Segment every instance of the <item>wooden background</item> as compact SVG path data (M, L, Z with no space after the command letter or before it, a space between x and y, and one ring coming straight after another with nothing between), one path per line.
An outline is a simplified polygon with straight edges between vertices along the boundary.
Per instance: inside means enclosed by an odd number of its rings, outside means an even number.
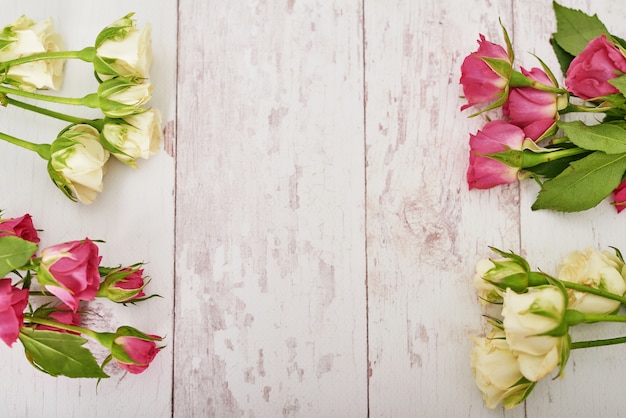
M481 33L502 44L499 17L513 38L517 66L536 67L535 53L558 71L548 40L556 25L550 1L430 0L112 0L103 4L73 0L3 2L3 25L24 14L38 21L51 15L70 50L88 46L104 26L133 10L140 26L153 25L153 105L164 113L165 149L135 170L114 162L106 175L104 192L92 206L68 202L46 177L45 162L27 151L0 144L2 207L9 216L31 213L46 245L87 236L107 241L101 247L106 264L146 261L151 291L164 297L126 308L96 301L88 323L104 331L125 323L166 337L167 346L146 372L135 377L110 367L111 379L101 382L46 377L29 366L19 345L0 347L0 417L499 417L623 416L624 347L600 348L572 354L564 379L541 381L526 403L511 411L485 409L469 368L470 336L480 334L485 326L471 281L476 260L490 256L489 245L524 253L533 265L551 272L567 252L588 247L626 246L620 226L625 222L606 201L582 215L529 211L538 187L528 182L487 191L468 191L465 179L469 136L486 122L460 113L459 67ZM50 142L65 124L6 107L0 120L1 131L38 142ZM625 37L626 7L618 0L563 0L561 4L597 14L615 34ZM63 95L78 96L92 91L94 84L87 63L68 62Z

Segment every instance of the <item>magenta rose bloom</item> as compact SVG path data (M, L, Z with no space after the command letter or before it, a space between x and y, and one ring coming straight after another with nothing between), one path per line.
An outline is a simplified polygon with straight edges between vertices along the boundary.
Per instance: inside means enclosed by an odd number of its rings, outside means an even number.
M619 213L626 208L626 180L623 180L613 192L614 198L614 205L618 213Z
M145 334L131 327L120 327L117 331L111 349L111 355L118 365L132 374L138 374L146 370L155 357L161 349L155 342L163 340L160 336Z
M144 280L143 273L143 269L127 268L115 270L108 274L102 283L99 291L98 296L104 296L113 301L120 303L130 302L145 296L143 289L147 284Z
M68 306L64 304L60 304L54 308L54 310L48 314L46 318L57 322L61 324L76 326L80 326L81 315L77 312L73 312ZM78 335L78 333L61 329L56 327L45 325L36 325L36 330L46 330L58 332L63 333L67 333L74 334Z
M489 102L501 97L504 93L509 80L510 74L501 74L494 70L483 58L490 58L502 60L508 64L508 68L511 69L511 60L504 48L486 40L482 33L478 41L479 47L477 51L467 56L464 60L461 66L461 74L460 83L462 84L464 95L468 102L467 104L461 107L461 111L477 104Z
M5 219L0 220L0 237L9 236L15 236L34 243L38 243L40 240L32 221L31 215L26 214L21 217Z
M41 251L41 260L37 273L38 280L45 289L57 297L74 312L78 310L80 300L93 300L98 292L100 281L100 276L98 268L101 258L98 254L98 247L87 238L81 241L74 241L49 247Z
M24 316L24 310L28 303L28 297L29 293L28 289L20 289L12 285L12 279L4 278L0 280L0 338L10 347L18 339L19 331L23 324Z
M538 90L532 87L521 87L517 88L511 88L507 100L503 106L503 113L508 118L509 122L523 129L527 137L536 140L546 133L556 129L556 119L558 115L557 102L557 94ZM530 79L551 87L556 87L552 81L544 71L538 68L533 68L530 72L521 67L521 72Z
M504 151L508 149L521 150L525 137L524 131L516 126L501 120L496 120L487 123L476 135L470 135L470 148L469 167L467 173L467 180L469 189L487 189L498 185L516 182L519 168L509 166L493 159L482 155Z
M575 95L586 100L620 92L615 87L608 83L608 80L615 78L626 72L626 58L614 44L608 41L604 34L590 41L582 52L573 59L566 73L565 84L568 90Z

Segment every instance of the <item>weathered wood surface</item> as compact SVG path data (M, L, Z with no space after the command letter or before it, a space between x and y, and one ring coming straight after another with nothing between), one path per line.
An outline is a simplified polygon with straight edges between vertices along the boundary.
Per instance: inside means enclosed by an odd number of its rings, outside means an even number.
M167 346L147 372L136 377L117 373L96 390L93 382L49 378L29 368L19 347L1 347L3 416L348 417L492 417L621 416L621 347L574 352L563 379L541 381L525 405L511 411L485 409L469 369L470 337L485 327L471 281L476 260L490 255L487 245L523 252L535 266L550 271L570 250L612 245L625 247L619 225L623 221L606 202L585 214L563 215L529 210L537 188L529 183L470 193L465 182L469 133L483 126L485 118L468 119L460 110L459 66L482 33L495 42L502 42L498 17L509 30L516 52L516 63L528 68L538 65L530 52L558 69L547 39L556 27L550 2L360 0L138 1L127 4L117 0L98 7L86 2L41 0L4 5L4 16L53 17L71 49L80 47L106 24L134 9L140 24L153 24L155 105L164 112L165 151L133 171L118 164L107 173L105 191L92 206L79 206L65 200L46 178L44 163L26 151L1 146L3 208L10 214L31 213L43 229L46 242L88 236L105 240L104 257L113 263L146 260L153 290L164 297L136 307L114 309L105 304L95 305L103 314L94 324L105 327L127 322L167 336ZM2 108L1 130L36 139L64 126ZM619 1L562 0L562 4L596 14L619 36L626 11ZM84 68L74 62L66 92L79 79Z

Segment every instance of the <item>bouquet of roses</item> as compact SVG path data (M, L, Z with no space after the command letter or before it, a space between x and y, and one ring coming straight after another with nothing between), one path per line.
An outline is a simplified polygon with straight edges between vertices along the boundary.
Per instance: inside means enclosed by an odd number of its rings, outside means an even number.
M571 349L626 343L624 336L608 339L572 342L569 328L583 323L626 322L626 316L616 314L621 305L626 305L626 266L619 250L600 252L592 249L572 252L562 262L555 277L540 271L533 271L526 260L518 255L494 249L499 258L480 260L476 266L475 285L482 303L496 308L496 312L486 316L492 328L485 337L474 338L474 346L471 352L471 367L487 408L494 408L501 402L505 408L511 408L526 400L538 381L559 369L558 375L562 376Z
M460 82L467 102L461 110L481 104L483 108L471 116L501 108L502 119L489 120L476 134L470 135L470 153L467 180L469 188L483 189L514 182L524 178L532 178L540 184L540 191L531 209L549 209L568 212L580 211L592 208L613 193L615 207L619 212L626 207L626 41L610 33L596 15L590 16L580 11L561 6L555 2L554 7L557 23L557 30L550 39L565 78L561 87L553 73L540 59L538 68L514 70L514 55L506 29L503 28L505 47L488 41L481 34L478 50L466 57L462 65ZM596 121L592 124L585 123L581 118L572 120L572 115L593 114Z
M19 339L25 350L26 359L37 369L53 376L84 377L101 379L109 376L103 371L106 364L113 360L118 366L134 374L143 372L153 360L161 348L156 344L163 339L156 335L148 334L129 326L121 326L114 332L98 332L80 325L81 317L87 313L80 303L100 297L122 304L133 304L157 295L145 296L144 289L149 282L143 275L142 263L112 268L101 266L98 246L87 238L43 248L37 256L40 239L29 214L16 218L0 218L0 307L0 339L10 347ZM100 365L91 351L83 345L88 341L82 337L87 337L103 346L109 353Z
M152 58L149 24L141 30L137 29L131 13L101 30L93 45L78 51L62 51L62 39L54 30L51 19L37 23L24 16L4 27L0 35L0 103L5 106L11 105L69 122L50 144L37 144L0 132L0 139L33 151L47 161L48 172L55 185L70 199L90 204L102 190L105 167L111 154L124 163L136 167L136 158L147 158L158 151L162 138L160 113L157 109L144 107L151 98L152 88L148 72ZM91 69L97 83L97 91L78 98L70 98L41 93L36 90L59 90L62 84L64 64L67 59L78 59L92 64ZM39 101L99 109L103 117L96 119L87 119L34 105Z

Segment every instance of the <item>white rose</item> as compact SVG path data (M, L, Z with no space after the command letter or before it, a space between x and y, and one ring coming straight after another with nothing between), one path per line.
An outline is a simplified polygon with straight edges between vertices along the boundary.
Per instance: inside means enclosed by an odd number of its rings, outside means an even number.
M140 158L147 159L159 150L163 138L161 127L161 116L159 111L153 108L142 113L121 119L107 119L102 130L102 139L105 146L113 155L121 161L134 167L136 164L135 159Z
M485 274L495 267L494 263L488 259L482 259L477 262L475 269L475 274L473 280L474 286L476 287L478 296L483 305L489 302L499 300L502 298L502 291L492 284L485 280Z
M51 17L36 24L32 20L23 16L15 22L4 28L4 33L11 42L0 50L0 63L39 53L61 51L63 44L60 35L54 31L53 23ZM50 59L30 62L10 67L7 73L8 82L24 90L47 89L60 90L63 80L63 68L65 60L59 59Z
M501 401L506 408L511 408L522 402L529 393L529 388L535 383L529 382L517 384L523 377L517 360L511 351L501 331L496 330L486 338L474 338L474 346L470 353L471 366L478 388L481 392L486 406L493 410Z
M96 52L96 70L103 81L116 76L129 76L144 79L149 79L149 71L152 60L151 37L151 28L148 24L138 31L130 14L112 24L98 37ZM114 27L118 30L110 30Z
M99 132L91 126L82 124L73 126L57 138L51 146L51 157L48 165L48 169L53 180L61 190L65 192L68 197L86 204L91 203L95 200L97 193L102 191L105 165L109 157L109 152L104 149L99 140Z
M566 256L560 266L557 276L559 280L575 283L606 291L621 296L626 292L626 283L622 275L623 263L615 256L607 252L597 252L590 248L583 253L575 251ZM569 303L569 308L585 313L591 313L604 314L613 312L619 308L620 302L584 292L568 289Z
M143 83L138 83L131 79L118 77L101 83L98 89L98 94L99 106L105 115L112 118L118 118L140 113L145 112L145 108L141 107L151 99L152 87L151 83L147 82Z
M553 286L541 286L528 289L527 293L519 294L508 288L505 294L502 307L503 323L507 342L511 350L518 360L521 372L529 381L537 381L552 372L561 363L561 347L563 343L562 338L548 335L541 335L558 327L562 323L564 312L564 297L560 290Z

